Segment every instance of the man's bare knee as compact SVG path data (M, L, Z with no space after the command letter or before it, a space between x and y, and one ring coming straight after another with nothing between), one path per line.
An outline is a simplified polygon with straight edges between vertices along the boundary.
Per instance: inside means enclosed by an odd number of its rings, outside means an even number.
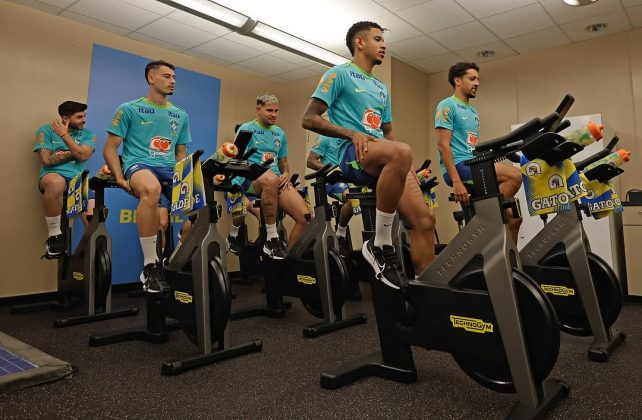
M412 221L413 230L424 232L432 232L435 228L435 224L436 220L434 214L431 212L422 212L416 219Z
M266 188L271 189L278 187L279 177L271 171L267 171L254 182L258 183L259 187L262 189Z

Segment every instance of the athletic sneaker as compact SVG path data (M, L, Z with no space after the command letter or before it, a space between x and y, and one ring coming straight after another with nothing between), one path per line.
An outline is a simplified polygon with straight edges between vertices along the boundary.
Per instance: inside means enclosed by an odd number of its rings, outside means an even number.
M282 260L288 257L287 253L286 248L283 242L278 238L271 238L266 241L263 248L263 252L270 258L276 260Z
M150 293L169 293L170 287L164 278L164 273L162 268L159 263L151 263L144 266L143 271L140 276L140 279L143 285L143 291Z
M384 245L382 249L372 244L373 240L369 239L363 244L362 253L366 261L373 267L377 279L393 289L400 289L401 285L405 285L409 282L405 277L398 254L395 251L394 247L390 245Z
M227 244L229 251L236 255L240 254L242 249L240 241L238 236L233 237L235 236L228 235L227 238Z
M350 253L348 245L347 238L341 236L337 236L338 246L339 251L340 255L347 258L347 256L348 258Z
M43 257L48 259L52 259L59 258L65 251L65 242L64 238L62 234L52 236L48 237L45 243L46 252Z

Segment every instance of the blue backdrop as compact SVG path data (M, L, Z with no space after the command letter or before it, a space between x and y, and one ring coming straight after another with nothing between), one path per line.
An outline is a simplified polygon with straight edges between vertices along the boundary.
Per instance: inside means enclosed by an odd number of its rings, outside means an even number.
M97 137L96 151L88 163L91 177L104 165L103 148L106 136L106 129L110 124L115 111L120 104L147 95L148 87L144 75L145 64L164 57L143 57L95 44L93 50L88 98L87 127L95 132ZM192 142L188 147L188 154L199 148L204 148L208 155L216 150L220 92L220 79L176 67L176 91L169 99L189 114ZM143 259L134 218L134 212L138 201L121 190L111 189L106 192L105 202L109 210L107 228L112 236L112 279L114 284L130 283L139 280ZM182 220L173 219L175 230L180 229ZM80 229L75 229L76 234L80 235Z

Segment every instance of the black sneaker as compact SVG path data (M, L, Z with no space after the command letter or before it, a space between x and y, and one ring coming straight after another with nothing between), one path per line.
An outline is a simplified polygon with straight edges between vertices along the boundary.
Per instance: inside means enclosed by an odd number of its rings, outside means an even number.
M374 269L376 277L386 285L395 289L400 289L401 285L405 285L409 282L405 277L398 254L395 251L393 246L389 245L384 245L382 249L371 244L374 240L370 239L363 244L362 253L365 259Z
M148 293L169 293L170 288L164 277L164 273L162 268L159 263L151 263L144 266L143 271L140 276L140 279L143 285L143 290Z
M349 257L350 252L348 244L347 239L346 237L338 236L337 235L338 247L340 255L346 258Z
M240 254L242 250L240 241L238 236L234 237L228 234L227 239L227 244L229 251L236 255Z
M64 238L62 234L51 236L46 240L45 244L46 252L43 257L49 259L53 259L61 257L65 251L65 242Z
M287 252L283 242L278 238L271 238L266 241L263 248L263 252L270 258L276 260L282 260L287 258Z

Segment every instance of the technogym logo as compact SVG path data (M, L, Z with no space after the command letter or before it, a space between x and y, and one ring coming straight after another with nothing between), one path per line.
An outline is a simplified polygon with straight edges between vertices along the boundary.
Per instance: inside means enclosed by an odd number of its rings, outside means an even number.
M557 296L571 296L575 295L575 290L571 288L568 288L564 286L542 284L541 289L546 293L551 294Z
M188 304L188 303L192 303L193 299L193 297L189 294L185 292L178 291L174 291L174 297L178 302Z
M297 281L300 283L307 285L312 285L316 283L316 278L310 276L304 275L297 275Z
M468 332L478 333L480 334L489 333L493 333L494 329L493 324L484 321L480 319L471 318L462 316L450 315L450 320L454 328L461 328Z

